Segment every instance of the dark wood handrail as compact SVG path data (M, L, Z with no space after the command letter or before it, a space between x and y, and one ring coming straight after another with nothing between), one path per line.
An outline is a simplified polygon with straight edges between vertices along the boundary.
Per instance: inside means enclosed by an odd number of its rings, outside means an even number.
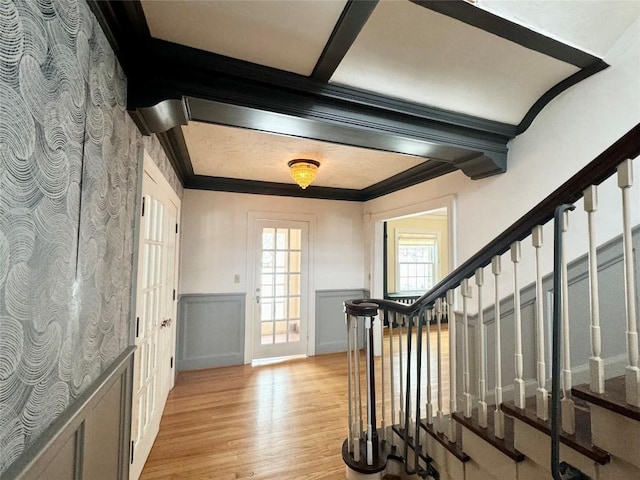
M530 235L533 228L538 225L543 225L553 218L555 209L558 205L572 203L581 198L585 189L591 185L599 185L616 172L617 166L626 159L632 159L640 155L640 123L639 123L582 169L527 213L447 276L413 303L408 305L385 299L370 299L366 302L374 302L385 309L407 315L412 315L445 295L447 291L457 287L466 278L470 278L476 270L489 264L494 256L503 254L508 250L513 242L522 240Z

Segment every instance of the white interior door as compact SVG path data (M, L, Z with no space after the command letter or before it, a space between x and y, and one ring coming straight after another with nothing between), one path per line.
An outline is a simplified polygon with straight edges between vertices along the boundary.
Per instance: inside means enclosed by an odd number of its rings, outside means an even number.
M308 222L256 220L256 236L255 243L256 260L254 290L253 359L294 355L307 353L309 259L308 244Z
M179 200L151 159L145 154L142 193L143 197L140 228L135 342L137 349L134 355L134 368L131 435L132 461L130 469L130 479L138 479L157 435L168 392L173 387L175 347L176 287L178 258L177 221L180 205Z

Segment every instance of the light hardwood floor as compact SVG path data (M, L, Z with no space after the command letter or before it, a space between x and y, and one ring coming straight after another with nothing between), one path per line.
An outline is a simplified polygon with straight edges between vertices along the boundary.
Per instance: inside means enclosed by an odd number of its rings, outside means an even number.
M169 396L161 424L160 431L141 476L142 480L163 479L271 479L296 480L345 479L345 467L340 454L341 446L347 434L347 394L346 353L337 353L260 366L237 366L180 373L175 387ZM442 351L443 360L448 360L448 347ZM444 329L443 344L449 341ZM385 349L388 353L388 337L385 336ZM435 348L435 333L431 332L432 341ZM448 406L448 391L443 403ZM448 374L442 380L448 384Z

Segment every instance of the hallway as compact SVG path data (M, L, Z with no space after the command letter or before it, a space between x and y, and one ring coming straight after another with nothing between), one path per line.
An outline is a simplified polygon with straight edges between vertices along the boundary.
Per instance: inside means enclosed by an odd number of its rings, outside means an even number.
M308 480L344 478L345 467L340 454L340 448L347 434L347 396L346 353L336 353L254 367L246 365L179 373L174 390L170 393L157 438L141 476L141 480L164 479L257 479ZM445 390L444 405L448 406L448 372L442 380ZM432 360L435 364L435 328L431 328ZM448 347L443 352L443 373L448 371ZM443 344L448 346L448 331L443 325ZM388 360L388 335L385 336L385 364ZM397 366L397 337L394 361Z

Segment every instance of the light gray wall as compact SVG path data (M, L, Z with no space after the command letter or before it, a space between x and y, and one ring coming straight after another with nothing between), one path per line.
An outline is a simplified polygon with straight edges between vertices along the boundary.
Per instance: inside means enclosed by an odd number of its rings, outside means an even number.
M627 361L626 352L626 323L624 295L624 280L621 236L617 237L598 248L598 282L600 293L600 311L602 342L602 357L605 362L605 373L607 377L622 375ZM568 288L573 384L589 383L590 334L589 326L590 322L588 280L588 261L585 255L568 264L569 290ZM535 285L531 284L521 289L522 340L524 363L524 378L527 383L527 395L533 395L536 385L535 357L536 351L535 320ZM501 318L502 379L505 399L512 399L512 384L515 377L515 349L513 296L509 295L500 302ZM492 306L483 310L486 329L487 376L488 400L492 401L495 384L495 312ZM548 388L550 388L551 348L551 322L553 277L550 273L543 278L545 329L545 350ZM477 395L477 362L478 358L477 329L477 316L469 316L469 336L471 392ZM637 254L640 247L640 227L636 227L633 232L634 265L636 283L636 304L640 296L640 260ZM462 394L462 316L457 314L458 394ZM485 271L485 289L493 289L492 280ZM503 274L507 274L512 266L503 264ZM478 302L474 283L474 298L470 301Z
M343 303L348 300L369 298L369 294L368 290L360 289L355 289L337 290L322 290L316 291L316 342L315 349L317 354L331 353L335 352L346 351L347 347L345 316L343 308Z
M193 294L181 295L179 299L179 309L177 347L177 371L244 364L245 293L241 294Z
M244 364L245 316L245 293L233 293L231 294L182 294L179 299L178 333L177 344L177 367L178 371ZM316 290L316 354L346 351L346 340L343 301L368 297L368 291L362 289Z

